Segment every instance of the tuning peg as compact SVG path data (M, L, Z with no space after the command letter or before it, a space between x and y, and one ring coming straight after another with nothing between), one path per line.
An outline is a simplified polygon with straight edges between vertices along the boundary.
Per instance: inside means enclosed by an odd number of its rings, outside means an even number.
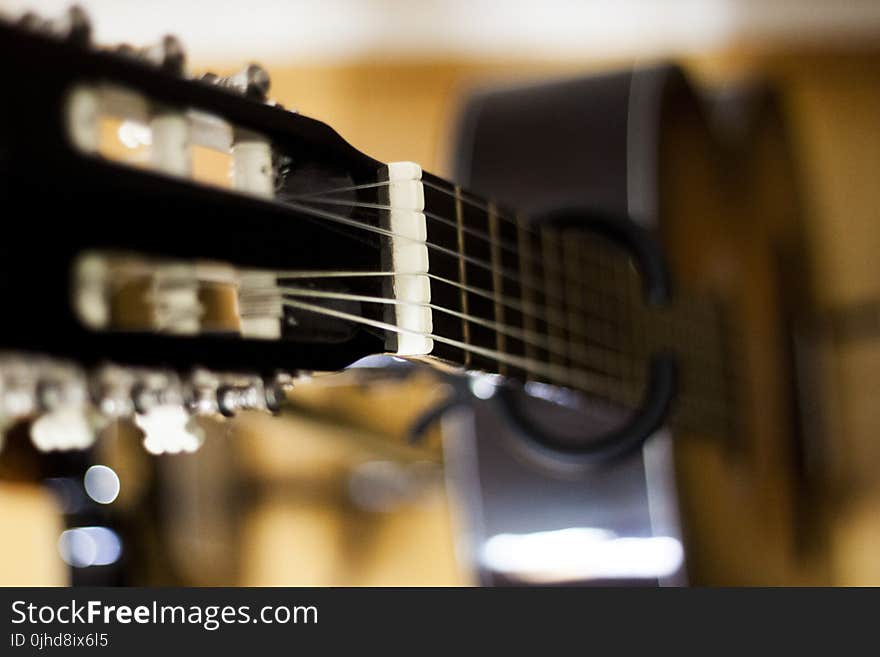
M28 11L20 16L17 22L18 26L23 29L29 31L42 31L47 21L34 12Z
M244 337L263 339L279 339L282 334L282 321L284 317L283 298L276 276L270 272L244 270L240 272L238 298L241 321L241 332ZM241 184L243 176L235 175L245 168L239 149L237 160L235 147L233 153L233 180L237 189L247 191Z
M209 85L218 85L220 80L223 78L215 73L211 72L204 72L198 79L202 82Z
M82 46L88 46L91 41L91 24L87 14L80 6L74 5L67 10L62 16L56 19L45 19L33 12L27 12L19 18L18 25L25 30L53 35L65 39Z
M112 49L116 54L124 57L135 58L139 56L139 52L137 48L127 43L123 43L116 46Z
M152 454L175 453L191 453L197 451L204 441L204 431L195 423L195 418L185 409L183 391L175 375L159 372L152 372L144 375L133 387L132 396L136 412L134 421L144 434L143 444L146 450Z
M292 390L294 386L294 378L291 374L281 372L276 374L274 378L264 382L264 386L266 401L266 408L273 414L278 414L281 410L284 401L286 400L288 392Z
M70 41L82 46L87 46L91 43L92 27L88 15L82 7L75 5L70 7L63 17L58 20L58 26L61 30L61 33Z
M263 382L259 377L253 377L249 380L225 382L218 387L217 392L218 407L221 414L227 417L234 417L238 412L250 410L268 411L267 399Z
M131 397L136 414L146 415L155 407L165 405L177 405L182 407L183 397L179 382L174 374L159 371L139 372L131 389Z
M35 392L36 382L33 375L22 361L13 357L5 356L0 360L0 430L4 431L17 421L33 414L37 408L36 396Z
M185 70L186 56L185 50L181 41L172 35L165 35L158 44L146 48L142 51L145 59L166 71L178 75L183 75Z
M53 363L47 363L42 366L40 375L36 385L35 396L40 415L31 425L30 431L32 443L42 451L80 449L88 448L94 441L97 426L92 417L86 380L83 373L75 367Z
M45 451L85 449L94 444L96 427L90 420L85 408L70 406L62 406L39 416L31 425L30 432L32 444L40 450Z
M278 413L294 378L285 372L265 380L256 374L219 374L199 369L183 380L173 371L134 369L113 365L105 365L88 373L75 364L50 358L38 358L16 354L0 354L0 448L2 448L2 430L21 419L34 418L30 429L32 443L41 451L84 449L92 445L98 432L112 420L131 418L144 434L143 445L152 454L194 452L204 443L204 431L197 421L201 417L232 417L242 411Z
M251 63L245 67L242 71L230 77L230 82L238 87L246 96L265 101L267 97L271 84L269 73L259 64Z
M132 395L135 379L134 375L127 369L120 367L108 365L103 367L95 372L92 377L93 398L97 409L107 420L113 420L131 417L135 410Z
M139 48L126 43L120 44L115 47L114 52L118 55L152 65L174 75L183 75L185 71L186 55L182 42L176 37L172 35L166 35L156 44L147 47Z
M147 413L135 415L135 424L141 429L144 434L143 444L145 449L152 454L177 453L192 453L198 450L204 442L204 431L196 424L194 416L189 415L182 406L173 404L161 404L151 408Z
M218 375L202 370L196 370L187 383L186 406L191 414L213 416L220 415L230 418L242 411L257 411L275 414L279 412L287 392L293 385L293 377L285 373L279 373L275 377L264 380L257 376L235 375Z
M222 77L210 72L203 74L200 79L205 83L215 85L251 98L266 102L271 83L269 74L260 64L252 63L246 66L240 71L230 76Z
M190 377L185 395L187 408L192 415L216 416L221 414L217 392L220 385L219 377L205 370L196 370Z

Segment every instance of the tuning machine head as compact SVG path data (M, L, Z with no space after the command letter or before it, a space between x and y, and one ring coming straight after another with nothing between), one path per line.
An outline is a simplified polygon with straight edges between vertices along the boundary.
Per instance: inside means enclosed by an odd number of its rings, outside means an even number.
M180 76L184 75L186 68L186 54L182 42L176 37L172 35L165 35L159 42L153 45L140 48L127 44L121 44L115 47L116 54L156 67L171 74Z
M233 417L241 411L255 411L273 414L279 414L288 390L292 387L292 376L285 374L280 374L270 379L265 379L258 376L229 378L222 382L217 389L217 396L218 408L221 414L227 417Z
M30 432L33 444L43 451L57 450L84 449L92 446L101 423L101 418L96 415L89 404L88 385L84 373L75 366L50 364L46 367L36 384L36 399L40 415L31 424Z
M37 380L33 371L29 369L24 361L13 356L3 354L0 358L0 430L4 430L18 421L33 414L37 408L36 390Z
M183 75L185 71L186 59L186 55L184 47L181 41L176 37L172 35L165 35L158 44L144 50L145 58L167 72L177 75Z
M5 354L0 359L0 428L4 429L22 420L31 420L30 432L32 443L41 451L47 451L88 448L93 442L99 419L89 403L88 385L85 373L78 367L70 363L42 358Z
M271 84L271 80L268 71L260 65L255 63L250 63L238 72L230 76L222 77L210 72L202 75L201 80L206 83L213 85L261 102L266 102Z
M234 417L245 410L277 414L293 382L293 377L285 373L265 378L255 374L231 373L222 374L200 369L183 376L172 371L127 367L107 364L88 371L70 362L24 354L0 354L0 437L5 429L22 420L31 421L31 442L41 451L84 449L92 445L97 434L112 421L132 421L144 434L143 446L152 454L188 452L196 451L204 440L204 431L199 422L199 418L210 418L216 421Z
M71 42L84 47L90 45L92 32L91 22L85 10L77 5L73 5L61 16L54 19L46 19L33 12L27 12L20 17L17 22L20 27L26 30L45 34L65 39Z

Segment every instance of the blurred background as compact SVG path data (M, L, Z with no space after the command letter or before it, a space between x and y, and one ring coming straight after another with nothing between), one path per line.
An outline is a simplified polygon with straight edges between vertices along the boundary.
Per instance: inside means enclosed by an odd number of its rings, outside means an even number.
M476 89L591 74L669 59L682 64L699 87L714 91L747 79L769 80L781 93L808 207L804 221L820 307L868 303L880 297L880 217L876 204L877 174L880 170L880 2L801 0L547 0L539 1L445 0L266 0L197 2L181 0L79 0L91 15L98 43L152 43L170 32L186 44L191 70L231 74L247 61L259 61L272 73L271 96L289 108L329 123L357 148L382 161L411 160L440 175L451 175L452 138L463 99ZM163 480L162 518L146 521L137 545L125 548L155 557L136 581L162 584L227 585L457 585L477 583L473 569L461 555L458 510L449 504L438 435L432 435L427 450L410 450L401 439L409 420L439 394L433 384L411 379L364 385L355 376L296 388L297 410L280 419L251 418L206 428L212 437L196 455L156 459L126 448L125 427L117 427L99 443L99 462L111 468L112 503L129 517L146 507L144 482ZM879 347L869 341L842 348L833 370L836 426L834 468L842 478L820 571L807 581L840 584L880 584L880 489L874 482L880 464ZM0 584L69 584L77 537L59 543L62 506L78 504L75 494L12 479L0 482ZM0 11L58 14L70 4L61 0L0 0Z

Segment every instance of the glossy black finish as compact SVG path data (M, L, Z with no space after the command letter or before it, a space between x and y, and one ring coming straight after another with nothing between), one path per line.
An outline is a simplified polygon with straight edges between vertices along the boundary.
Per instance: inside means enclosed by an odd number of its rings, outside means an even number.
M558 436L537 424L521 404L521 398L509 387L501 387L497 395L502 411L507 419L520 431L522 436L532 447L553 460L577 466L595 466L607 464L641 450L648 439L664 425L675 398L677 375L676 359L672 353L660 352L653 357L649 364L648 383L640 406L621 423L595 437L574 444L569 437Z
M650 441L645 449L637 449L667 410L646 402L668 400L667 394L656 394L674 382L674 370L662 366L647 386L642 424L634 442L620 441L618 433L630 416L624 411L584 399L579 409L564 408L505 387L495 396L524 422L519 424L490 401L476 406L474 425L460 444L468 445L465 456L474 455L477 466L463 458L461 475L467 478L475 555L480 554L486 540L498 534L529 534L578 527L599 528L623 537L677 536L674 489L666 484L670 474L657 454L667 449L664 442ZM652 91L682 77L676 68L662 67L640 75L630 71L558 81L515 89L489 90L473 97L462 113L453 178L479 193L517 207L535 217L547 217L562 208L590 208L592 216L633 217L649 227L656 222L656 152L662 103L657 96L645 103L633 102L633 90ZM569 577L566 584L656 584L682 581L681 571L670 575L632 579L624 573ZM527 582L494 569L491 563L476 563L484 584L522 584ZM671 287L660 285L657 299L663 301ZM581 211L579 221L588 219Z
M299 193L313 181L344 179L356 184L375 182L383 165L357 151L324 124L199 82L177 78L145 64L0 25L0 59L3 63L6 96L0 108L0 201L4 210L0 246L0 284L5 320L0 327L0 349L32 351L74 358L85 363L108 360L129 364L188 368L199 365L217 370L338 369L361 357L385 350L385 336L369 328L357 327L351 339L333 344L315 344L305 335L301 341L272 342L225 336L184 337L140 334L96 334L82 327L71 311L69 282L72 260L83 250L100 248L177 258L201 258L266 269L379 269L380 263L379 235L315 218L277 203L122 166L81 155L70 146L64 130L63 111L65 96L74 83L107 82L127 87L173 107L202 109L240 126L256 129L291 159L287 185ZM381 280L364 278L349 282L351 293L381 296ZM365 315L381 319L379 308L365 309Z

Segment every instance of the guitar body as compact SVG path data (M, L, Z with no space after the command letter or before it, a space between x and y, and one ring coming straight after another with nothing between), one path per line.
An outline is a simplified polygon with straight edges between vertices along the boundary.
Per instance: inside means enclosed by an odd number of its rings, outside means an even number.
M675 469L689 581L700 584L762 584L822 582L822 570L813 554L803 549L807 530L816 527L819 509L805 509L810 499L795 391L794 322L808 313L808 280L803 271L804 252L799 230L797 188L781 113L771 94L759 91L727 100L726 113L740 118L727 128L738 136L727 143L720 126L711 124L711 107L697 98L679 69L664 67L484 94L470 101L461 123L456 176L462 184L538 215L559 207L584 207L623 213L656 228L679 294L710 296L723 307L730 384L724 395L733 411L714 431L676 431L674 437ZM691 344L695 352L707 347L696 333ZM691 385L726 385L717 381L690 381Z

